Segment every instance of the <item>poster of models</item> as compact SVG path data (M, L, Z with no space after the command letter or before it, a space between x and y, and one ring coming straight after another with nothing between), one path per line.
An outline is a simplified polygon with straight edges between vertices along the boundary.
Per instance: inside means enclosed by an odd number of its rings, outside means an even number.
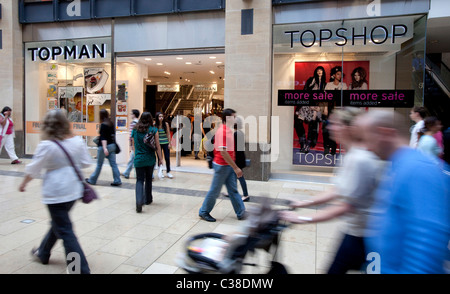
M341 158L341 154L345 152L339 143L332 139L328 130L328 119L336 106L334 102L321 102L315 106L295 106L294 117L293 164L299 165L327 166L332 167L340 164ZM319 91L328 90L365 90L369 89L369 77L370 61L332 61L328 62L295 62L295 90L302 90Z

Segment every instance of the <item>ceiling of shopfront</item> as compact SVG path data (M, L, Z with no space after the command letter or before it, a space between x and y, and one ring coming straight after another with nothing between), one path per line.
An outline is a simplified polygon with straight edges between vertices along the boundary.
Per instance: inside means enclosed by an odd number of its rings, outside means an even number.
M218 91L223 91L224 83L225 54L194 54L192 55L176 55L154 56L146 56L119 58L116 62L131 62L146 65L148 69L148 75L147 84L173 84L178 83L182 85L217 84Z

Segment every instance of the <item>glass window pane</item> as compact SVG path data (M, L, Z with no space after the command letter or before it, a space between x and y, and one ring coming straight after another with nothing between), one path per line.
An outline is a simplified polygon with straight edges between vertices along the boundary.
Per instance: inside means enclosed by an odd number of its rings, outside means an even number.
M92 145L92 138L97 136L98 113L100 109L105 108L110 111L111 105L111 63L110 38L95 38L93 39L82 39L45 42L35 42L25 43L25 93L26 133L25 154L32 154L40 140L40 123L48 110L55 109L65 109L75 135L83 136L88 145Z
M426 17L422 15L309 23L285 24L275 25L273 29L273 90L273 114L280 117L280 140L290 142L284 146L278 161L272 164L275 170L291 169L296 170L302 166L313 167L334 167L342 162L341 154L345 153L345 148L331 139L327 128L329 115L336 109L345 106L361 107L366 111L376 108L395 110L403 115L397 118L402 125L409 126L408 112L412 106L423 103L423 73Z

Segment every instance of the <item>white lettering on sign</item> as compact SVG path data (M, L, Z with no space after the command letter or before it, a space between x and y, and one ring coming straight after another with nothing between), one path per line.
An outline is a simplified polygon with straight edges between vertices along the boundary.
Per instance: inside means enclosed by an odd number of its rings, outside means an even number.
M94 59L98 57L102 58L106 58L107 50L106 44L94 44L90 47L87 45L83 45L80 47L76 45L72 46L60 46L35 48L27 48L31 53L31 60L35 62L38 57L41 61L56 60L61 55L65 60L72 59Z

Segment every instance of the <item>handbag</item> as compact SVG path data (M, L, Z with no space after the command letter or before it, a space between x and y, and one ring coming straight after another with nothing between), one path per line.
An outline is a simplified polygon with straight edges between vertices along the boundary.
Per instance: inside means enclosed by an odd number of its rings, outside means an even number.
M121 150L119 146L116 142L114 142L116 149L115 153L118 154L122 151Z
M88 184L84 181L80 173L76 167L67 151L63 147L58 141L54 140L53 140L63 151L66 155L68 159L75 171L80 181L83 185L83 195L81 199L83 203L89 203L94 200L99 198L98 197L94 189Z
M149 130L148 134L147 132L143 139L144 144L145 144L153 150L156 150L156 143L155 132Z
M118 154L122 151L121 150L119 146L115 140L114 138L114 142L116 149L115 153ZM100 136L96 136L93 140L94 143L98 145L99 145L100 141Z

